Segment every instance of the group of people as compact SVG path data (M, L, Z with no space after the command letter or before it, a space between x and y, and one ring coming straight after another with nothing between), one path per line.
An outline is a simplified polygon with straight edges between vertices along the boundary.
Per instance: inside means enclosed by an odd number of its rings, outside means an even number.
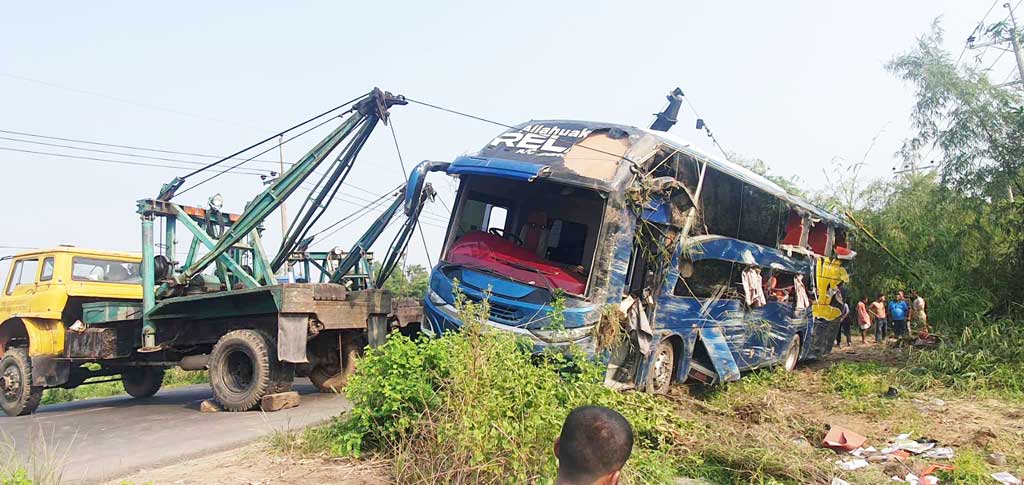
M895 298L889 300L884 293L879 293L874 300L869 302L869 296L864 296L856 303L856 312L850 312L847 305L844 309L840 329L836 337L836 345L841 347L841 337L845 334L848 345L852 345L851 336L851 327L855 322L860 330L862 343L865 343L869 330L874 326L874 342L884 342L891 334L897 338L901 338L910 335L912 323L919 331L928 331L927 304L923 297L915 290L910 291L911 299L907 299L903 290L896 292Z

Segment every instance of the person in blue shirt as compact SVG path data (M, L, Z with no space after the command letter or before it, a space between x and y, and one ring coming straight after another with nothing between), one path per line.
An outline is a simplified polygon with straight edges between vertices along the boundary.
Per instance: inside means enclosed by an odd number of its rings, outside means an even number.
M909 305L905 298L904 291L898 291L895 300L891 301L888 306L888 311L894 333L896 334L897 338L907 335L909 331L907 324L907 319L909 315Z

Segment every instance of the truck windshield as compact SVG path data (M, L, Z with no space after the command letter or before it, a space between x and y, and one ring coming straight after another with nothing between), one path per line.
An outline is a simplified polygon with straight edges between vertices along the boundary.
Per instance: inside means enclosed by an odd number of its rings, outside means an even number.
M91 281L121 283L140 284L142 280L140 269L140 263L101 259L97 258L74 257L72 267L72 279L79 281Z
M597 191L546 181L525 182L484 176L468 176L461 189L460 203L456 211L456 222L452 225L445 260L450 263L479 268L502 275L514 280L549 289L559 289L571 294L583 295L597 246L605 199Z

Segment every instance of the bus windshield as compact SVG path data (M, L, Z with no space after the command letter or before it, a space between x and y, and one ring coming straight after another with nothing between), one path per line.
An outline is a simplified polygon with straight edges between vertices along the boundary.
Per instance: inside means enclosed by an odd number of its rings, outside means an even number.
M484 176L467 176L456 211L455 221L450 230L445 260L449 263L485 270L531 285L583 296L598 243L598 236L606 199L597 191L546 181L524 182Z

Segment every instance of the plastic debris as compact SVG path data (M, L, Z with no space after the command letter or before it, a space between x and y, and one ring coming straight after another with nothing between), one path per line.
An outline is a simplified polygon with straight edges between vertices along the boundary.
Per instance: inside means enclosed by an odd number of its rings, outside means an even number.
M1022 481L1014 476L1008 472L1000 472L991 474L991 477L1000 483L1006 485L1021 485Z
M898 449L905 450L914 454L919 454L929 450L935 447L935 442L924 442L924 443L908 439L902 439L898 438L893 442L893 446Z
M848 461L837 460L836 463L840 468L847 471L851 471L866 467L868 466L868 461L861 459L857 459Z
M823 446L834 450L848 452L861 447L866 442L867 438L852 431L837 425L833 425L823 440Z
M934 448L927 451L923 454L924 457L934 459L954 459L954 450L949 447L942 447L940 448Z
M851 485L850 483L840 478L836 477L834 477L830 485Z

